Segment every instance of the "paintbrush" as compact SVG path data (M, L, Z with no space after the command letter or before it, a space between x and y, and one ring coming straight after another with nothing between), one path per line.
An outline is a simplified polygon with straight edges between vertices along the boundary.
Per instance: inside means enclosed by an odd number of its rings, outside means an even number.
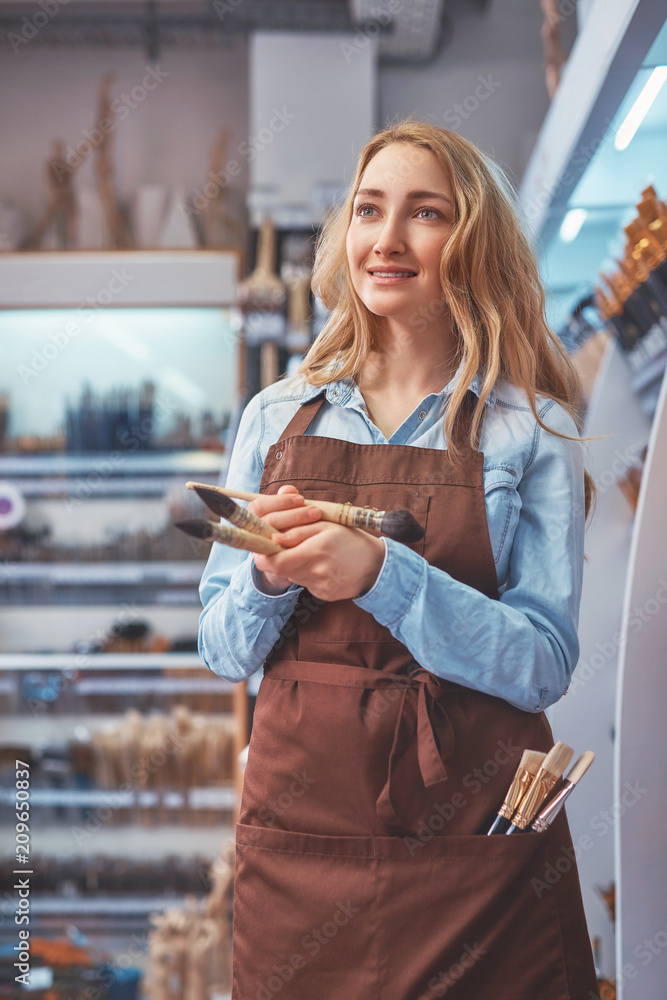
M190 519L185 521L174 522L174 526L189 535L207 542L216 541L237 548L261 554L271 555L285 550L283 547L263 536L229 525L223 525L203 519Z
M523 754L518 768L503 803L486 835L499 834L505 832L519 803L527 791L546 757L546 753L526 749Z
M565 778L562 786L543 808L533 821L530 828L534 832L545 832L551 824L578 783L593 762L595 755L593 751L586 751L578 759Z
M513 834L518 830L525 830L561 776L565 768L569 763L573 754L573 749L562 742L557 742L545 758L540 768L527 791L521 800L514 815L512 824L507 831L507 835Z
M313 506L319 509L323 520L382 534L397 541L406 543L419 541L423 536L424 531L409 510L400 509L385 511L380 511L373 508L359 507L346 503L304 499L304 506ZM195 491L213 512L223 516L217 501L220 496L251 501L265 495L251 492L213 486L201 483L187 482L186 487Z
M202 495L201 487L197 485L195 491L213 512L229 521L236 527L270 539L278 530L269 523L234 502L234 500L220 493L216 493L211 496L207 493Z

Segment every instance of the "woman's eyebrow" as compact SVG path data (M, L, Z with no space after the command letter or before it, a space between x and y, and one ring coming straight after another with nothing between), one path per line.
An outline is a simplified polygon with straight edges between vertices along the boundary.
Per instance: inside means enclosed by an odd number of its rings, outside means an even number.
M406 196L408 199L433 198L440 199L452 204L451 199L440 193L423 190L409 191ZM359 188L356 193L355 197L360 195L363 196L380 198L385 197L385 192L379 189L371 188Z

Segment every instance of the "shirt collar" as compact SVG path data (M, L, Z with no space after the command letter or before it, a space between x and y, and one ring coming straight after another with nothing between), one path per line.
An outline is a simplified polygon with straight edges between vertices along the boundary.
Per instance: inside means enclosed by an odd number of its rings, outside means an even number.
M335 379L325 385L325 394L327 401L335 405L346 406L356 386L353 376L347 376L340 379ZM442 396L452 395L463 368L463 361L450 381L437 395ZM467 388L472 391L479 397L481 393L481 389L483 378L483 372L479 371L475 376ZM304 392L302 402L307 402L322 392L323 387L308 385ZM495 406L496 390L493 386L484 404L491 409Z

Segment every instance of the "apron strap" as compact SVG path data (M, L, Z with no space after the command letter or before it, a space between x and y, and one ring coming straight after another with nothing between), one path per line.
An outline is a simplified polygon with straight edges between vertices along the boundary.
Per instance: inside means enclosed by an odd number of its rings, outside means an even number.
M449 685L441 686L437 677L421 667L410 673L410 680L418 684L417 701L417 751L420 773L426 789L447 780L448 776L443 761L454 756L455 740L453 727L440 698ZM415 692L415 686L404 689L398 712L391 751L389 756L387 779L376 803L377 814L386 826L413 833L409 825L399 816L394 803L392 793L396 768L400 758L398 750L401 742L401 731L404 722L406 700L409 694ZM435 713L439 714L441 723L439 727L440 748L435 735L433 717Z
M320 393L316 396L299 406L296 412L285 428L281 436L280 440L293 436L299 436L305 433L324 401L325 388L323 387Z

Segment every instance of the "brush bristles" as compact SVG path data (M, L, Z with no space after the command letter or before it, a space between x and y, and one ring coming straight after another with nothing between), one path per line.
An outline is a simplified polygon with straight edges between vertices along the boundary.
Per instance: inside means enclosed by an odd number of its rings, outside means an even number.
M573 749L559 740L547 755L542 764L542 768L558 778L562 776L563 772L570 762L573 755Z
M202 519L189 519L177 522L173 522L175 527L187 534L205 541L213 541L213 523Z
M542 765L546 757L546 753L530 750L524 750L519 767L527 771L534 776L538 771Z
M575 785L589 768L595 758L594 752L590 751L585 751L578 759L570 770L566 777L567 781Z
M202 501L215 513L219 516L228 519L233 518L235 511L239 509L235 501L219 493L210 487L194 485L195 491Z
M419 541L424 535L424 531L409 510L398 509L385 512L381 522L381 533L399 542L408 543Z

